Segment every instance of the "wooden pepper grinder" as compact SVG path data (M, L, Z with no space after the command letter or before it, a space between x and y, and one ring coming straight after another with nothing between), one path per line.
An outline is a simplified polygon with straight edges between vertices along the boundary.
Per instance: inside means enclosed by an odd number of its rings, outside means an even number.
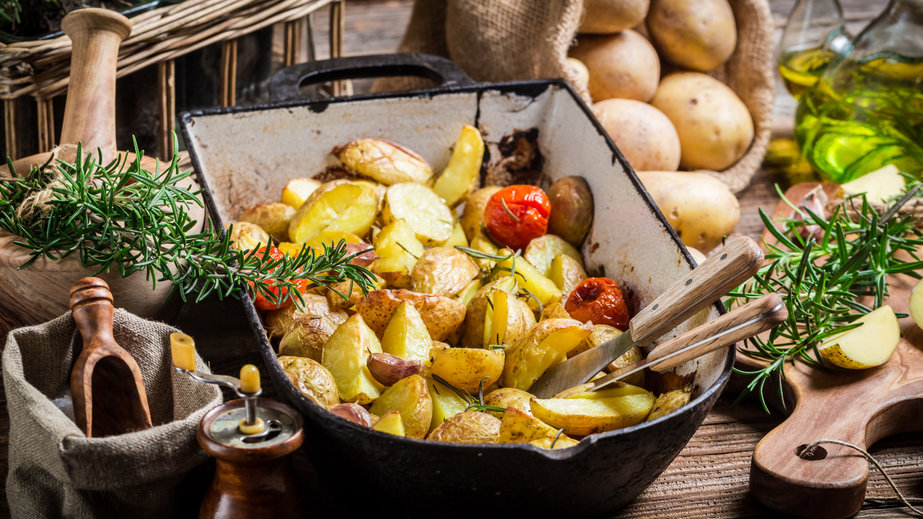
M196 380L220 385L234 390L241 398L227 402L214 408L204 416L198 427L197 439L203 450L216 459L216 474L201 504L199 515L200 519L212 518L231 519L274 519L303 517L302 506L292 470L287 456L300 447L303 441L302 418L293 408L282 403L258 398L261 392L259 373L255 366L248 364L241 368L240 378L196 372L195 341L188 335L174 332L171 336L172 359L176 370L187 374Z

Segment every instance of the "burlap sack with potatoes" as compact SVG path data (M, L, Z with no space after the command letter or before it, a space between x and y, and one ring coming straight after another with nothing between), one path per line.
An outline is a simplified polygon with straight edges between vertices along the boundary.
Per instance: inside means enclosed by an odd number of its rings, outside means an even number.
M565 63L567 51L577 34L583 12L583 0L415 0L410 22L397 51L436 54L453 60L475 80L485 82L562 77L574 84ZM726 183L733 191L738 192L745 188L760 165L768 144L771 131L774 90L773 24L767 0L728 0L736 20L738 36L737 47L727 63L711 74L728 85L746 105L754 122L754 138L746 154L732 166L721 172L707 172ZM426 86L418 81L399 78L382 80L375 84L376 91L401 90ZM577 91L588 102L589 94L582 88Z
M114 333L116 341L133 355L142 371L154 428L147 430L100 438L87 438L72 420L52 401L68 393L71 367L82 348L82 341L69 312L42 325L20 328L9 333L2 357L3 378L10 420L8 471L6 494L12 518L153 518L196 517L202 493L209 482L208 475L194 472L208 459L198 446L195 436L198 424L206 412L223 401L220 390L213 385L197 383L173 370L169 345L169 334L178 330L162 323L145 320L118 308L114 316ZM203 360L198 359L199 366L205 371Z

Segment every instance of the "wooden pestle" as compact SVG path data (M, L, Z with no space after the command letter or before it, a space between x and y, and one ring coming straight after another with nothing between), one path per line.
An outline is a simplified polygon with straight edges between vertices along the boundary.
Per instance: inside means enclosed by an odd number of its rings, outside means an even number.
M76 423L88 437L100 437L120 434L152 427L152 423L141 372L135 359L115 341L113 334L113 300L107 284L99 278L87 277L74 284L70 292L70 304L73 316L83 340L83 349L72 369L70 382Z

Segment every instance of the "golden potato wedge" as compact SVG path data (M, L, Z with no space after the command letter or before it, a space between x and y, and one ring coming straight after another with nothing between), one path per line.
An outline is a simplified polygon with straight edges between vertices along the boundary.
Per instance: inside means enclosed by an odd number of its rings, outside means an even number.
M454 298L457 301L467 306L483 286L483 281L479 278L472 281L461 290Z
M470 394L477 394L479 387L488 388L498 380L502 374L504 362L504 350L491 350L476 348L448 348L435 351L433 356L432 373L444 380L455 388L467 390Z
M443 296L428 294L422 294L402 289L382 289L370 292L367 298L360 300L356 305L356 309L376 334L381 335L384 331L398 305L404 301L410 301L420 314L432 340L443 341L456 332L461 326L465 318L465 306L458 302Z
M425 251L415 264L411 276L413 290L417 292L434 294L450 297L456 295L480 274L480 270L468 255L452 247L433 247Z
M543 448L565 448L578 444L575 440L571 439L567 435L543 422L531 414L514 407L508 407L502 416L499 434L499 443L531 443Z
M567 319L571 318L569 314L560 302L553 302L543 307L539 321L556 318L560 318ZM573 350L567 355L570 356L574 355Z
M377 190L373 184L362 182L352 182L344 180L335 180L323 184L313 192L292 217L288 229L289 236L293 242L305 243L325 231L344 231L362 237L367 234L378 212L379 202Z
M341 241L347 244L359 244L364 243L362 239L351 232L331 230L326 230L306 241L305 245L314 249L316 254L323 253L325 245L328 248L338 244Z
M382 350L406 360L424 362L429 360L432 347L432 340L421 315L412 302L408 301L401 301L396 307L382 335Z
M512 294L501 291L494 291L488 298L488 304L489 308L485 315L483 337L483 347L488 348L492 346L505 346L513 343L523 335L536 323L535 316L526 300L516 297Z
M524 252L523 257L540 273L545 277L549 277L553 259L559 254L564 254L576 260L582 264L582 257L575 247L562 238L552 234L546 234L530 241Z
M426 183L433 175L432 167L420 156L414 152L398 144L383 139L371 138L360 138L333 150L334 154L348 167L363 175L385 184L390 185L407 182Z
M584 352L620 335L622 332L616 328L608 325L594 325L591 334L575 348L568 353L568 358Z
M444 199L449 206L453 206L465 200L475 187L479 179L484 149L484 142L478 129L464 124L448 164L433 186L434 192Z
M468 411L455 414L444 421L427 436L428 440L458 443L498 443L501 420L486 413L474 411Z
M278 202L272 202L256 205L248 208L241 214L239 220L252 223L258 225L273 237L276 242L288 241L289 237L289 224L296 212L291 206Z
M424 254L424 247L406 221L402 219L397 219L385 226L373 239L377 258L369 268L384 279L388 286L398 288L409 288L411 284L411 273L417 261Z
M690 384L684 387L664 393L658 396L654 402L650 413L645 421L651 421L666 415L688 404L690 400L692 387Z
M540 322L530 328L528 332L506 349L506 359L502 381L503 387L511 387L527 391L532 385L548 368L564 359L567 353L592 333L592 325L571 319L549 319Z
M331 310L325 297L319 294L308 293L302 296L301 306L295 304L276 310L266 312L264 322L267 334L270 339L283 336L286 332L300 320L304 318L321 317L331 318L337 326L345 321L348 316L343 312Z
M447 386L435 380L430 376L426 376L427 385L433 404L433 412L429 430L432 431L450 417L465 411L469 407L470 401L464 398Z
M296 178L289 181L283 189L281 195L281 202L294 208L298 209L321 184L319 181L309 178Z
M397 410L386 412L372 427L373 429L398 436L405 437L405 431L402 419L400 414Z
M574 436L583 436L630 426L641 422L649 415L655 399L651 393L645 391L641 393L634 393L611 397L581 397L573 396L562 399L532 399L530 405L533 416L554 427L563 429L566 434ZM596 396L603 391L589 393Z
M515 408L525 412L531 415L530 400L535 396L528 392L513 388L500 388L490 392L484 396L484 404L504 408ZM503 411L487 411L498 418L502 418Z
M537 311L541 305L549 304L554 301L560 301L562 294L561 290L549 279L543 275L533 266L521 256L512 255L509 249L504 248L497 253L503 256L511 255L508 259L497 261L492 275L492 279L515 276L520 287L536 299L529 298L529 307Z
M428 390L426 382L420 375L411 375L400 380L382 393L371 406L370 412L381 416L388 411L397 410L401 416L406 436L416 438L424 438L431 423L433 411L433 403Z
M487 254L496 255L499 253L499 247L487 236L486 232L478 232L470 242L469 247L474 250ZM474 258L476 263L482 271L488 272L496 266L495 260L490 259L478 258Z
M323 349L338 326L345 322L348 316L345 312L327 308L325 304L321 310L307 308L303 310L296 310L292 315L292 322L283 335L279 344L279 354L311 358L316 361L321 361ZM305 294L305 300L311 299L322 298L326 304L326 298L312 294ZM321 308L321 304L317 304L315 308Z
M367 427L372 427L373 420L371 415L367 409L356 403L342 403L328 409L331 413L354 423Z
M471 241L481 230L485 208L490 197L503 188L500 186L487 186L473 192L467 199L460 221L463 229L468 240Z
M460 222L456 221L453 226L451 235L449 237L446 241L439 244L439 246L448 247L453 247L458 246L467 247L468 243L467 239L461 226Z
M328 289L325 291L328 302L331 308L340 309L349 309L367 296L362 291L361 287L355 283L350 281L344 281L330 284ZM371 283L372 290L376 290L384 286L384 282L382 278L376 275L375 279Z
M367 366L372 376L380 383L385 386L391 386L399 380L408 376L421 373L424 364L420 361L413 360L407 360L389 353L372 353L367 360Z
M391 185L387 190L385 197L385 206L382 212L382 217L386 224L399 219L404 219L414 232L417 238L425 245L434 245L446 241L451 235L454 223L453 214L443 200L431 189L423 185L410 182Z
M328 409L340 403L336 383L332 374L319 363L310 358L290 356L279 356L278 361L286 375L301 394L323 408Z
M238 221L231 224L228 228L230 232L230 239L232 247L241 251L246 251L260 247L269 243L269 234L261 227L254 223L243 221Z
M382 386L369 373L366 362L369 354L382 352L379 340L374 333L365 323L360 314L355 314L338 326L322 350L322 365L330 371L336 382L339 396L342 401L363 404L370 403L381 395Z
M491 330L486 320L491 319L496 312L492 301L487 301L496 291L511 292L517 288L516 279L507 277L487 284L476 293L468 303L459 346L470 348L477 348L486 347L489 336L485 334ZM488 313L492 315L487 317Z
M578 284L588 277L581 262L565 254L559 254L554 257L549 268L549 277L556 286L561 289L562 297L565 300Z

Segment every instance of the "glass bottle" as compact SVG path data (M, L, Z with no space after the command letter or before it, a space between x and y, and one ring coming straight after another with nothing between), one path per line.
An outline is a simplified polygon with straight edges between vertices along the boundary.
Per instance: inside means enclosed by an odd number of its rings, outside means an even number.
M893 163L900 170L920 177L923 170L923 0L891 0L881 15L873 21L858 35L847 53L831 62L817 83L801 96L795 118L795 136L803 154L826 180L843 183Z
M838 0L799 0L791 11L784 28L778 51L778 63L780 75L787 90L797 99L807 89L814 85L829 63L837 56L847 51L850 44L850 39L845 29L843 12Z

